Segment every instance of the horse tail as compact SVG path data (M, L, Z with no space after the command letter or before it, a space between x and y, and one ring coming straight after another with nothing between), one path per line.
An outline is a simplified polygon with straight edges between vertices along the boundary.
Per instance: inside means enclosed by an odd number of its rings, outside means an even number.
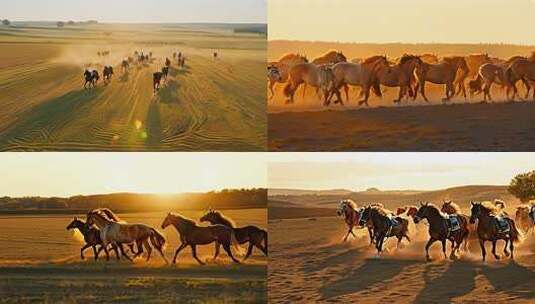
M518 243L523 241L524 237L524 235L521 230L518 229L514 221L515 220L509 219L509 221L511 228L511 241L515 243Z
M161 250L165 250L165 248L167 244L165 237L157 230L153 228L151 228L150 233L150 240L152 245Z
M241 247L238 241L237 240L234 229L232 228L230 228L230 244L234 249L235 252L239 255L244 255L243 249Z

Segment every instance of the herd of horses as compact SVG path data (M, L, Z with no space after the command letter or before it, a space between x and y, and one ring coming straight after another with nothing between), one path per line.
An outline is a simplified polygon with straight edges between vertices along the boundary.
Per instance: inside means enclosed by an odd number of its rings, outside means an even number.
M128 56L122 59L120 66L123 74L128 73L131 65L136 64L139 66L147 65L153 62L153 52L144 53L144 51L135 50L132 56ZM171 60L167 57L165 59L165 65L159 70L153 73L153 92L154 94L162 87L162 82L165 83L169 74L169 69L172 64ZM98 71L94 69L88 69L86 68L83 75L84 79L84 89L95 88L100 78L100 75ZM102 71L103 79L105 85L110 83L114 74L113 67L109 65L105 65ZM176 62L179 68L184 68L186 64L186 58L182 52L178 51L173 53L173 58ZM99 51L97 56L109 56L110 51Z
M343 218L348 229L343 239L344 243L351 234L355 237L353 228L367 228L370 239L370 245L375 245L378 255L382 254L384 241L388 238L393 237L397 238L397 247L399 247L403 238L410 242L409 221L411 217L415 225L427 220L429 239L425 247L426 260L430 260L429 249L433 243L438 241L442 243L443 258L449 258L446 253L447 241L451 241L450 259L457 259L461 251L461 244L463 251L468 252L468 241L479 241L483 262L486 258L485 242L490 241L492 245L492 254L498 261L501 257L496 252L496 245L498 240L505 240L504 255L514 259L514 245L523 239L525 235L535 232L535 204L522 205L517 207L514 219L505 212L505 203L501 200L477 202L471 202L469 215L463 214L460 207L452 201L444 201L441 207L428 202L421 202L418 207L412 205L398 208L395 213L387 209L380 202L360 207L351 199L345 199L340 202L337 211L337 215Z
M164 251L168 243L164 235L156 229L146 224L128 223L122 220L108 208L98 208L88 212L85 221L76 217L72 221L67 227L66 230L78 229L84 237L85 244L80 251L81 259L85 259L84 253L86 249L93 248L95 262L103 250L107 261L110 257L109 250L114 250L117 260L123 257L131 261L147 251L146 262L150 260L153 247L157 250L164 261L169 263ZM183 249L190 247L193 256L200 265L206 264L197 257L197 246L215 243L214 260L218 257L221 245L233 262L240 263L236 258L233 251L241 255L242 251L240 245L248 243L248 247L243 260L244 262L251 254L256 246L264 255L268 255L267 231L252 225L241 227L236 227L235 223L221 212L214 210L209 210L200 218L200 222L208 222L209 225L200 226L194 220L177 213L168 213L161 225L162 230L173 225L179 234L180 246L175 252L172 262L176 263L178 255ZM125 246L129 247L132 257L125 251Z
M334 103L344 104L340 91L344 88L346 101L349 101L349 86L361 87L359 105L368 104L371 90L377 97L382 97L381 86L399 88L399 94L393 103L398 103L405 99L415 100L419 92L425 101L429 102L425 92L425 86L427 82L445 86L445 97L441 100L448 101L453 97L461 94L467 99L466 80L471 96L483 93L483 101L492 100L490 90L494 83L505 89L508 101L514 101L516 97L520 98L516 84L521 81L527 90L523 99L528 99L530 91L534 87L532 99L535 99L535 51L529 57L517 56L506 59L492 57L487 54L473 54L466 56L448 56L441 58L433 54L412 55L406 54L392 61L382 54L363 59L357 58L348 61L347 57L340 51L332 50L310 61L302 54L292 53L286 54L276 61L268 63L268 86L271 94L269 99L273 99L275 84L280 83L284 85L283 91L287 103L293 103L296 91L302 85L304 98L307 86L313 87L325 106L330 105L332 97L336 96Z

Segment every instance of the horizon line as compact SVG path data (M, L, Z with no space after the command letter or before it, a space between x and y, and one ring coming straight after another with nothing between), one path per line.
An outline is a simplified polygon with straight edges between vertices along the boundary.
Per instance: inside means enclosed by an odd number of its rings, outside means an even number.
M0 20L6 19L13 23L14 22L49 22L53 23L58 22L66 22L73 21L76 23L86 23L90 21L97 21L96 25L97 24L255 24L268 25L268 22L262 22L248 21L244 22L240 21L100 21L95 19L91 19L79 21L69 19L63 20L18 20L6 18L1 18Z
M439 188L427 189L389 189L372 186L368 187L364 190L353 189L341 188L318 188L310 189L305 187L303 188L278 187L268 187L268 196L270 190L279 190L302 191L315 191L319 192L324 191L348 191L356 193L359 192L367 192L367 189L376 189L382 192L402 191L425 192L438 191L445 190L453 188L470 187L506 187L509 185L503 184L468 184L466 185L456 185Z
M268 37L268 42L288 42L311 43L321 43L344 44L375 44L379 45L384 44L384 45L391 44L397 44L420 45L431 45L435 44L452 45L497 45L514 46L531 47L535 47L535 44L522 44L510 42L399 42L401 41L393 42L375 42L363 41L359 42L355 41L333 41L311 40L307 40L291 39L293 40L285 39L269 39Z

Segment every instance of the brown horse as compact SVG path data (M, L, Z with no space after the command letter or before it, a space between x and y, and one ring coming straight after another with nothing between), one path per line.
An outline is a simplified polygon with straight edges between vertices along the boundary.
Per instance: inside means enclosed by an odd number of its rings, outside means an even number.
M469 74L470 70L466 61L465 57L459 56L450 56L448 57L444 57L443 60L455 66L459 67L456 73L456 76L454 81L457 85L457 95L460 95L462 92L465 99L467 98L466 92L465 81Z
M530 215L533 208L535 208L535 205L522 205L517 207L515 214L515 222L516 224L517 222L518 228L522 230L524 234L535 231L534 224L535 219Z
M238 252L242 252L235 235L234 230L230 227L222 225L211 225L207 227L198 226L194 221L178 214L172 213L168 213L161 226L163 230L170 225L174 226L179 234L181 243L179 247L176 251L173 260L173 264L174 264L180 251L189 246L191 247L193 257L196 259L199 264L203 265L206 264L197 257L196 246L199 245L206 245L215 242L221 244L233 262L240 263L234 256L231 250L232 245Z
M406 205L408 206L398 207L396 211L396 215L400 216L401 215L405 215L409 217L414 218L418 210L418 207L411 205Z
M399 91L398 98L393 101L395 103L401 102L402 98L406 96L412 97L414 94L411 85L413 81L414 69L423 63L419 57L412 55L403 55L399 60L397 64L388 66L379 66L376 71L376 78L379 80L380 84L389 87L399 87Z
M94 253L94 257L95 261L98 260L98 255L103 248L103 244L100 235L100 231L96 228L92 227L86 223L80 220L75 216L73 220L66 228L67 230L78 229L82 234L84 238L85 244L80 251L81 259L84 260L85 258L83 253L87 248L92 247ZM97 246L101 247L97 250ZM107 256L108 261L110 256Z
M446 249L446 243L448 239L452 244L452 249L450 255L450 259L456 259L456 253L463 241L465 241L469 234L468 227L468 222L469 220L467 216L460 214L453 216L445 216L435 205L427 203L420 203L420 206L414 218L414 223L417 224L425 218L429 224L429 234L430 238L425 246L426 258L430 262L429 249L432 244L437 241L441 241L444 258L447 258ZM452 222L450 222L452 218L457 222L458 227L452 227L454 226Z
M408 235L408 220L398 216L394 216L391 212L379 206L366 206L362 212L360 223L371 221L373 228L375 243L378 255L382 254L384 241L389 237L395 237L398 239L397 246L399 248L402 238L406 238L410 243L410 239Z
M347 59L343 52L334 50L331 50L326 53L312 60L312 64L318 65L331 64L335 64L341 62L347 62Z
M506 76L509 82L513 84L520 79L523 81L525 86L526 86L527 92L525 97L528 98L529 96L529 92L531 88L530 83L535 83L535 62L530 59L524 58L519 58L512 61L510 65L506 71ZM535 88L534 90L534 94L533 98L535 99Z
M461 209L457 204L452 201L448 201L444 200L441 208L441 212L443 212L449 215L453 215L462 214ZM478 238L476 230L476 225L473 224L469 222L468 225L468 229L469 233L467 239L464 241L463 245L463 249L465 252L468 251L468 245L469 241L473 240L477 240Z
M335 93L337 97L337 102L343 103L339 89L343 87L345 88L346 98L348 101L348 86L359 86L362 88L361 93L363 95L363 99L359 101L359 105L365 104L369 106L368 101L370 93L370 89L373 89L373 91L378 97L382 97L382 95L379 82L376 76L377 70L381 67L389 66L386 56L374 56L366 59L363 62L359 64L343 62L336 64L332 67L334 78Z
M483 54L481 53L477 53L479 54L470 54L464 57L468 67L469 73L468 71L467 78L473 79L477 76L479 69L483 64L488 63L492 63L492 60L487 53Z
M424 62L430 64L436 64L440 61L439 60L436 54L427 53L419 55L420 59Z
M496 242L501 239L505 241L504 251L505 257L510 255L510 259L514 259L514 244L520 241L522 237L522 233L518 230L514 221L507 217L498 216L499 211L495 204L491 202L471 202L471 211L470 222L475 223L476 219L478 221L477 228L477 232L479 239L483 261L485 261L486 256L485 241L492 241L492 253L497 260L501 258L496 252ZM508 243L509 244L510 254L507 248ZM499 223L507 223L503 226Z
M446 60L446 59L436 64L429 64L424 62L416 68L415 73L418 80L413 99L417 98L418 88L419 88L421 94L425 101L429 102L425 94L425 83L430 82L436 84L445 84L445 92L446 96L441 100L448 101L455 95L455 88L454 83L456 79L459 68L465 72L469 70L463 57L453 57ZM464 89L464 82L463 87Z
M267 243L268 237L267 231L255 226L250 225L242 227L236 227L235 223L229 218L225 216L219 211L211 210L200 218L201 223L206 221L213 225L219 224L231 227L234 231L237 240L239 244L249 243L246 255L243 260L245 261L252 253L254 247L260 249L267 257L268 253L268 247ZM217 257L220 250L220 243L216 242L214 261Z
M271 100L275 95L274 89L274 85L279 82L282 82L282 76L280 70L275 66L268 66L267 71L268 71L267 76L269 85L268 86L269 89L271 94L267 100Z
M337 215L344 218L344 220L348 228L348 230L343 240L345 242L351 233L356 239L356 235L352 232L354 227L358 228L362 228L366 226L368 230L370 239L370 244L373 244L374 240L373 233L373 226L371 221L361 223L361 216L364 208L358 208L357 204L353 200L349 199L343 199L339 204L337 211Z
M284 55L275 62L270 62L268 66L268 72L271 70L276 70L280 76L275 78L268 77L269 85L268 85L273 97L274 93L274 88L275 84L279 83L283 83L287 81L289 76L289 72L290 68L297 64L304 63L308 63L307 57L299 54L289 53Z

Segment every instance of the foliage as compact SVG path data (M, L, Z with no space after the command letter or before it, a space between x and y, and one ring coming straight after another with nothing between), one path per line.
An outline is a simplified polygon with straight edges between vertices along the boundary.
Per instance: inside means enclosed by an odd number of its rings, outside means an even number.
M531 200L535 199L535 170L526 173L520 174L516 176L512 179L508 188L509 193L510 193L516 197L522 202L525 203Z

